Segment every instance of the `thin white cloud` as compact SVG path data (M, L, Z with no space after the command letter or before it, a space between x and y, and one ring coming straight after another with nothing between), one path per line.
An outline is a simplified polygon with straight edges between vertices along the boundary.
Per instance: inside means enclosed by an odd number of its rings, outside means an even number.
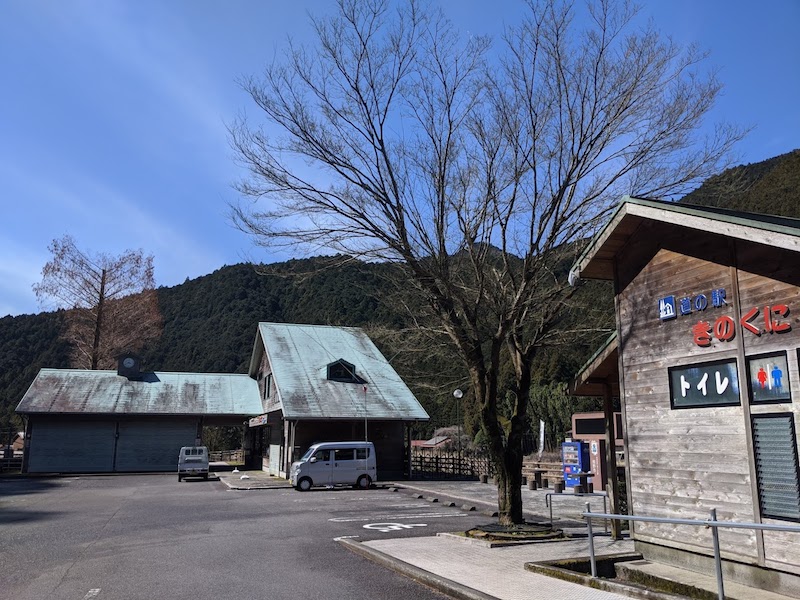
M0 316L39 312L37 301L31 286L40 279L42 266L46 260L46 249L42 248L41 252L32 252L31 248L21 245L13 240L6 237L0 237L0 254L3 258L0 262Z
M161 102L168 104L161 113L170 115L170 127L207 138L224 145L226 136L223 118L225 114L224 104L215 84L215 74L209 71L197 46L200 40L195 40L188 28L190 22L180 14L188 5L181 3L76 2L65 5L45 5L44 15L49 19L49 27L58 27L59 35L69 39L75 46L90 47L101 69L109 62L116 66L112 73L97 72L99 77L129 82L137 88L137 96L152 100L148 104L150 111ZM135 123L142 115L119 115ZM139 130L134 126L133 133L147 134L153 132L149 129Z

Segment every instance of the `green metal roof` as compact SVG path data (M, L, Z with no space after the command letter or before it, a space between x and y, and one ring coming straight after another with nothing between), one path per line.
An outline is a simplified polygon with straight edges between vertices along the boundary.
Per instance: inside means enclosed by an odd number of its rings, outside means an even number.
M286 419L362 419L393 420L428 420L429 416L411 391L370 339L361 328L271 323L261 322L251 365L251 375L255 375L261 352L266 351L271 367L280 409ZM327 376L327 366L340 360L353 364L356 375L365 383L352 383L329 380Z
M94 414L200 415L245 416L259 414L262 408L257 382L246 375L160 372L144 372L141 379L131 380L115 371L95 370L41 369L16 409L18 413Z

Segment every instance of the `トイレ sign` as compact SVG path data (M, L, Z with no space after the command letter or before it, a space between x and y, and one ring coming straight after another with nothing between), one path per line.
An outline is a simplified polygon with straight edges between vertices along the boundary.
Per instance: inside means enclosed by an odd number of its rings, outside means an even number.
M703 406L716 406L735 405L739 404L739 391L737 365L735 359L670 368L669 373L671 404L673 408L685 408Z

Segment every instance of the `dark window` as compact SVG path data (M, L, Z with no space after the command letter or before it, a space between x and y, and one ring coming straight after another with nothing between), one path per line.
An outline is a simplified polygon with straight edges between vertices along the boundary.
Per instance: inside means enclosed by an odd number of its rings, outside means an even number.
M348 449L334 449L334 461L349 461L353 460L353 449L352 448Z
M800 521L800 480L796 439L793 414L783 414L757 415L752 417L754 448L759 498L762 516L795 521Z
M725 406L740 405L740 400L736 359L730 359L670 368L668 371L669 379L671 408L675 409L717 406Z
M319 461L327 462L330 461L330 450L325 449L315 451L314 457Z
M327 366L327 379L333 381L349 383L364 383L364 380L356 374L354 365L342 359L338 360L338 361L331 363Z
M270 398L271 396L272 378L272 373L268 373L265 386L265 398Z
M369 454L369 449L367 448L357 448L356 451L356 459L360 460L364 460L368 458Z
M604 418L576 418L575 423L575 430L574 435L597 435L605 433L605 423Z

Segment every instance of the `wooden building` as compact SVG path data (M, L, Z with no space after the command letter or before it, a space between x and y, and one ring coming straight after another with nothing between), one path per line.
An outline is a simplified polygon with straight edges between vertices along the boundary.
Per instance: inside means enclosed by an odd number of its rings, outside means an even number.
M628 503L632 515L704 519L716 508L719 520L796 525L800 520L800 475L797 433L800 411L800 220L625 197L605 228L593 240L570 272L573 281L583 278L610 280L614 286L617 332L576 379L575 393L600 396L613 390L622 398ZM727 577L789 595L800 596L800 533L721 528L720 539ZM712 538L707 528L639 522L633 531L637 548L647 558L711 572Z
M376 446L378 478L402 477L410 452L410 424L430 418L409 389L361 328L259 323L249 374L172 373L143 371L135 355L120 357L119 370L41 369L16 409L27 422L24 470L31 472L120 472L176 470L180 447L202 443L203 425L246 427L245 461L248 468L260 468L285 477L293 461L316 441L370 440Z
M180 448L201 442L203 425L241 426L244 420L261 410L256 382L246 375L160 372L141 371L137 356L121 356L119 370L41 369L16 409L26 420L26 444L23 468L26 472L50 472L73 473L175 471Z
M247 464L254 468L262 468L274 475L286 477L292 464L315 442L365 440L375 443L378 479L397 478L406 474L410 464L411 427L414 423L428 420L429 416L403 381L361 328L269 323L261 322L259 326L249 369L250 376L258 382L264 413L250 420L245 451Z

